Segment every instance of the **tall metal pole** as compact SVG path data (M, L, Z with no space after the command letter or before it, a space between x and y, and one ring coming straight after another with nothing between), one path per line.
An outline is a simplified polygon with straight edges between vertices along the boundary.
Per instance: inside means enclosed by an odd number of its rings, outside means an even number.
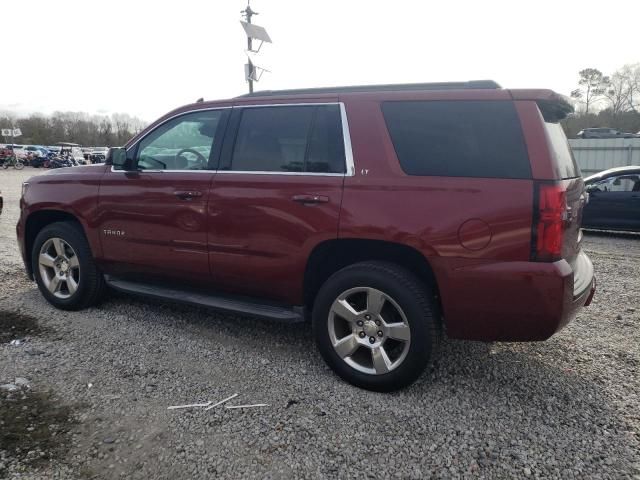
M250 58L248 58L248 75L249 93L253 93L253 79L254 67L252 62ZM245 10L241 12L245 16L247 23L251 24L251 19L253 15L258 13L253 11L251 8L248 0L248 4ZM252 38L248 35L247 41L247 45L248 51L252 51Z

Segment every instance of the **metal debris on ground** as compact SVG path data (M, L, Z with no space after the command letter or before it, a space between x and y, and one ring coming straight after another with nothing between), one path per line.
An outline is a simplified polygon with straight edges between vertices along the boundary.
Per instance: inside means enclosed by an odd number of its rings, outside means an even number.
M254 404L250 405L243 405L231 406L227 406L224 408L229 409L233 409L248 408L263 407L267 407L270 405L268 404Z
M29 380L23 377L16 377L14 381L14 384L20 387L30 388L30 384Z
M195 408L208 407L212 403L210 400L209 402L203 403L190 404L174 406L170 406L166 409L170 410L181 409L191 408Z
M204 403L199 403L171 406L167 407L168 410L184 409L189 408L204 408L205 410L209 410L216 407L221 405L237 397L240 394L236 393L216 403L215 404L211 401ZM231 409L254 408L263 407L267 407L271 405L267 404L260 403L262 404L251 404L231 406L227 406L224 408Z
M238 393L236 393L232 395L212 405L207 406L205 409L205 410L209 410L226 402L238 396Z

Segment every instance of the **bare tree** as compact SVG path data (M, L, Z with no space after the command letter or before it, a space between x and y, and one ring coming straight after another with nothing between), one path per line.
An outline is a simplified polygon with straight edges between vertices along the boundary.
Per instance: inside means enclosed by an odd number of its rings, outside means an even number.
M627 86L627 98L628 108L636 113L640 107L640 62L635 64L630 64L623 66L620 72L625 79Z
M571 92L571 96L576 99L583 102L585 106L585 113L588 114L593 104L600 100L605 92L610 79L602 74L604 73L594 68L587 68L579 72L580 79L578 83L581 87Z
M625 65L614 73L610 78L603 94L607 101L608 107L614 115L618 115L628 111L636 111L640 104L640 63L633 65Z
M621 71L617 71L611 76L603 94L613 115L619 115L628 109L629 101L629 85L626 76L621 73Z

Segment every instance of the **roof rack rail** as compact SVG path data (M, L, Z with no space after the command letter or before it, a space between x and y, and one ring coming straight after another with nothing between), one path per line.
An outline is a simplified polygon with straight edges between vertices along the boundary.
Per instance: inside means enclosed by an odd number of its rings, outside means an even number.
M339 93L373 92L382 91L408 91L431 90L470 89L498 89L502 88L498 83L492 80L472 80L474 81L460 82L422 83L399 84L365 85L353 86L331 87L278 90L267 90L241 95L235 98L255 97L266 96L278 96Z

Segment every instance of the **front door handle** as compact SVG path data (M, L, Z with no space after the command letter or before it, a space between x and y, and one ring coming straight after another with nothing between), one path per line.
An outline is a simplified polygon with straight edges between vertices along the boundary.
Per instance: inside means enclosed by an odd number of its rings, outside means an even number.
M329 203L329 197L321 195L314 195L302 194L300 195L294 195L291 199L295 202L300 203L304 205L313 205L321 203Z
M174 194L176 197L182 200L191 200L194 198L200 197L202 196L202 192L198 191L175 191Z

